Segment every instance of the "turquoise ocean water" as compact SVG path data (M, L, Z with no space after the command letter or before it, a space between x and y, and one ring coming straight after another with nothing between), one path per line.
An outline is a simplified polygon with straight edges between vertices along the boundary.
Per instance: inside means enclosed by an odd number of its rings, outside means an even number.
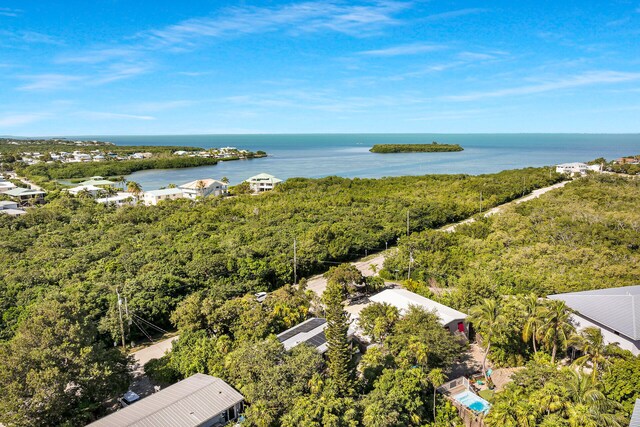
M309 135L223 135L119 136L97 135L92 138L113 142L119 145L185 145L206 148L230 146L252 150L264 150L270 155L266 158L240 161L221 162L214 166L171 170L153 170L136 172L127 178L139 183L147 190L209 177L219 179L226 175L234 185L259 172L266 172L282 179L294 177L321 177L333 175L345 177L374 177L453 173L480 174L530 166L544 166L573 161L586 161L601 157L612 159L625 155L640 154L640 134L313 134ZM465 150L461 152L445 153L375 154L368 151L374 143L428 143L432 142L461 144Z

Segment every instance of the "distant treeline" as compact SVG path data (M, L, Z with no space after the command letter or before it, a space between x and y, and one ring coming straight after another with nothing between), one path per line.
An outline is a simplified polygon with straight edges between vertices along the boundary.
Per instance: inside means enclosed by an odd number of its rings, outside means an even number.
M368 151L375 153L400 153L423 152L448 152L463 151L463 148L457 144L441 144L433 141L431 144L376 144Z
M86 142L86 145L78 145L71 141L34 140L24 144L12 144L6 139L0 139L0 154L18 154L24 152L38 152L42 154L48 153L71 152L76 151L86 153L97 150L122 155L127 155L142 152L149 152L155 154L166 153L170 154L176 151L191 151L195 152L204 150L203 148L187 146L119 146L106 143L98 143Z
M171 169L215 165L219 161L214 158L192 157L159 157L148 159L115 161L71 163L40 163L18 169L18 173L38 183L44 184L49 181L63 179L81 178L95 176L102 176L106 177L128 175L136 171L152 169Z

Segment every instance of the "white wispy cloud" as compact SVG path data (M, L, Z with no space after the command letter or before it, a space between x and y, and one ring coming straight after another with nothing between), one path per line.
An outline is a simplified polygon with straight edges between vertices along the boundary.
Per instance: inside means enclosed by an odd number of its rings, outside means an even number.
M56 37L46 34L38 32L32 31L19 31L15 32L3 30L0 30L0 34L6 41L10 41L12 44L18 42L23 42L29 44L39 44L62 45L65 43Z
M453 101L471 101L489 98L494 98L512 96L528 95L578 87L602 84L620 83L640 80L640 73L636 73L612 71L593 71L582 74L556 80L516 87L495 90L482 92L476 92L459 95L446 96L442 99Z
M167 27L138 34L139 38L161 46L175 45L189 46L203 38L217 38L269 32L280 30L295 34L300 34L308 32L330 31L359 36L375 33L384 27L400 23L394 15L410 7L410 3L395 1L376 1L366 5L354 5L336 1L315 1L272 7L256 7L248 6L225 9L216 16L189 19Z
M133 64L114 64L105 71L89 80L90 84L95 85L100 85L133 77L150 71L151 67L143 65Z
M28 80L27 84L18 87L18 89L27 91L50 90L55 90L68 87L71 83L78 82L84 79L82 76L50 73L51 74L43 74L19 76L23 80Z
M19 9L0 7L0 16L15 17L21 15L23 11Z
M0 128L4 127L8 128L27 124L35 122L41 120L47 116L44 114L27 113L23 114L9 114L4 116L0 116Z
M97 64L116 60L129 59L134 59L138 58L144 53L141 49L133 47L100 47L91 50L75 53L67 53L59 56L54 59L54 62L60 64L76 63L85 64Z
M152 120L156 120L156 117L151 116L147 115L138 115L118 113L108 112L85 111L77 113L77 115L89 119L100 120L107 119L105 120L115 119L119 119L142 120L147 121Z
M446 49L448 46L433 44L419 43L395 46L380 49L363 51L358 53L359 55L370 56L388 57L397 56L412 55Z

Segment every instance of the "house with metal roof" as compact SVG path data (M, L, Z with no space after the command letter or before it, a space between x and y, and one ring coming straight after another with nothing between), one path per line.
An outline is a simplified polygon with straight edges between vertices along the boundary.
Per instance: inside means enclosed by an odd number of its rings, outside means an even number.
M371 302L386 303L396 307L401 314L406 313L410 306L416 306L435 313L439 318L442 325L452 333L460 332L468 336L468 324L466 314L410 291L399 288L385 290L368 298Z
M286 350L290 350L300 344L305 343L315 348L320 354L324 354L328 349L326 336L324 332L327 326L327 321L323 318L311 318L277 335L277 339L282 343ZM350 339L354 334L355 330L350 326L348 333Z
M203 374L196 374L190 377L136 402L89 425L93 427L208 427L223 426L236 420L242 411L244 398L240 393L221 379Z
M640 285L632 286L576 292L552 295L548 296L549 299L564 301L568 307L575 312L572 316L577 328L582 329L594 326L601 330L606 343L618 343L621 348L631 351L635 355L640 355Z
M631 416L631 420L629 426L630 427L640 427L640 399L636 399L636 400L633 411Z
M144 204L148 206L152 205L156 205L162 201L179 199L184 197L182 189L178 188L166 188L168 189L153 190L144 192L143 199Z
M16 185L9 181L6 181L2 179L0 179L0 193L1 193L5 192L14 188L16 188Z
M576 162L570 163L560 164L556 166L556 172L559 173L567 174L571 176L580 175L586 175L587 171L590 170L588 165L586 163Z
M273 190L276 185L283 181L271 175L265 173L261 173L245 180L245 182L248 182L251 190L256 193Z
M228 186L226 183L213 179L207 178L189 182L178 187L183 190L184 197L194 199L206 197L210 195L218 196L227 194Z
M43 203L44 199L45 192L41 190L36 190L18 187L9 190L4 192L4 194L10 197L14 200L18 202L22 206L27 205L31 198L37 203Z
M97 176L96 177L92 177L91 179L79 183L79 186L114 186L115 182L108 180L104 179L103 177Z

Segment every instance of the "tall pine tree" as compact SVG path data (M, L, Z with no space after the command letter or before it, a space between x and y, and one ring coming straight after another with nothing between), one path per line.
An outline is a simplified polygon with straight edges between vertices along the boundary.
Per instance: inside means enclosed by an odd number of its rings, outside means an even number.
M327 360L330 383L330 387L337 397L342 397L347 396L353 393L355 370L352 358L352 353L348 337L349 320L342 303L344 295L342 284L330 280L323 294L327 324L325 331L328 346L327 355Z

